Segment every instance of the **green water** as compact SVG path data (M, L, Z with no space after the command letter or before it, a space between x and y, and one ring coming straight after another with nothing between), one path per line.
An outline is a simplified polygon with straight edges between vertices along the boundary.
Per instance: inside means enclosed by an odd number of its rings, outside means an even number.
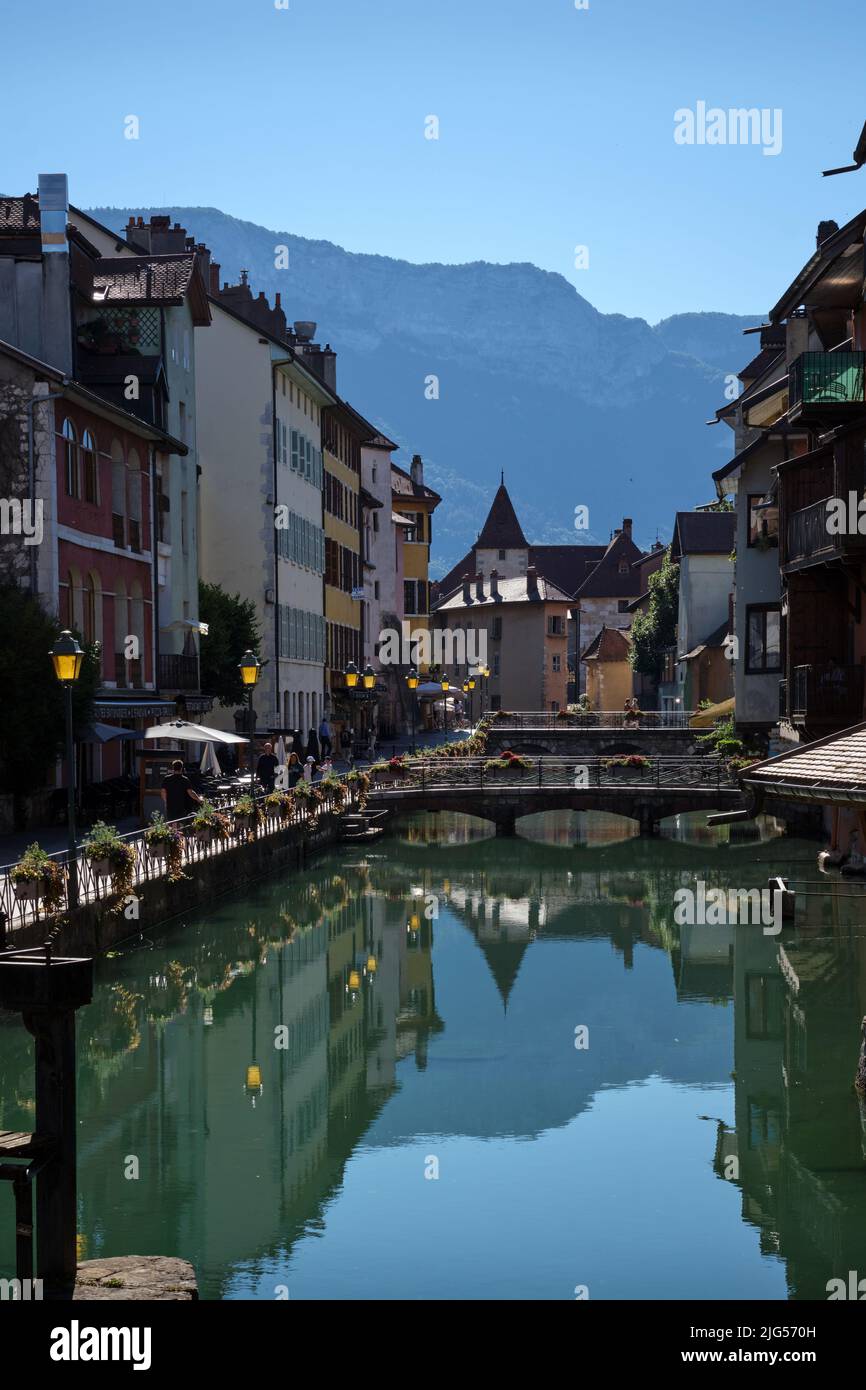
M335 848L304 873L267 882L98 964L95 1002L79 1014L79 1225L81 1258L115 1254L178 1254L194 1262L203 1298L570 1299L585 1285L591 1298L825 1298L827 1280L866 1268L866 1141L852 1084L866 999L866 898L856 883L818 878L815 843L775 837L774 822L756 839L732 839L684 817L663 840L635 840L616 818L560 814L524 821L518 840L490 839L478 822L442 816L423 817L369 848ZM757 927L674 926L673 894L696 880L748 889L781 871L798 884L798 922L772 937ZM0 1022L0 1129L30 1128L33 1115L31 1042L19 1020ZM9 1183L0 1186L0 1274L12 1274L13 1230Z

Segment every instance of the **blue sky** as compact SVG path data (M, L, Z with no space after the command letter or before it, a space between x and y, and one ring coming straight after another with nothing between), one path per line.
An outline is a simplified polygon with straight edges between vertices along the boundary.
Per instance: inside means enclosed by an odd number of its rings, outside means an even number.
M418 262L527 261L563 274L599 309L657 319L686 310L765 311L809 254L820 218L846 220L866 203L866 171L825 181L820 169L848 162L866 113L862 76L866 14L861 0L658 0L593 0L580 12L572 0L290 0L286 11L269 0L152 0L140 7L96 0L44 0L40 6L18 7L3 22L8 57L3 108L17 116L5 124L0 186L6 193L35 189L38 171L68 171L72 202L88 205L209 205L271 228ZM706 106L782 109L782 150L776 157L753 145L679 145L674 142L674 111ZM124 117L139 117L140 139L124 139ZM589 247L589 269L574 269L576 245ZM429 114L441 122L438 141L423 138Z

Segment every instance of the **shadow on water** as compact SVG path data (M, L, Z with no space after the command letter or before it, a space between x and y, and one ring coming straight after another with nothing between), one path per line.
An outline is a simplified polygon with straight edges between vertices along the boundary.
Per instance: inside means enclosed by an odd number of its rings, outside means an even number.
M656 839L639 839L616 817L551 813L521 821L518 839L495 839L484 823L453 815L419 816L368 849L334 849L303 873L266 883L97 963L97 996L79 1020L79 1194L81 1255L175 1253L194 1260L204 1297L301 1297L570 1297L575 1282L589 1282L598 1297L826 1297L826 1281L857 1268L866 1209L863 1127L852 1083L866 994L864 890L817 874L815 845L782 837L771 820L744 831L708 831L700 817L679 817ZM798 888L797 921L774 936L755 926L674 925L674 894L688 886L762 887L779 872ZM17 1019L0 1024L0 1129L32 1125L32 1063L28 1036ZM11 1205L0 1192L0 1272L12 1273Z

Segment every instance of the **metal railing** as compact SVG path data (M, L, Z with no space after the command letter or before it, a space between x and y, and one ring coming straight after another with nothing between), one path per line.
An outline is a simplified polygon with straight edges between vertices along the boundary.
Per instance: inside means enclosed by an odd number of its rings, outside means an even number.
M161 654L158 657L159 685L167 689L194 691L198 689L199 677L199 664L197 655Z
M687 728L695 712L679 710L667 711L639 711L637 719L621 711L594 711L583 713L541 711L537 712L517 712L495 713L491 714L491 733L499 733L512 728L521 729L548 729L577 730L590 728L642 730Z
M837 537L830 533L827 522L829 497L789 514L787 525L785 562L790 563L832 554L837 546Z
M322 782L312 784L322 794L319 800L291 797L287 814L266 805L264 797L257 797L257 805L265 818L255 831L236 828L232 817L235 800L248 794L248 788L240 788L231 798L213 799L215 809L229 816L230 828L226 835L210 839L200 838L193 827L194 815L170 822L182 832L181 867L224 854L246 842L251 832L258 838L272 836L287 828L304 825L312 828L325 815L357 809L359 795L356 784L340 779L345 788L341 805L339 792ZM0 922L5 922L7 933L32 922L43 921L48 925L69 910L68 894L69 876L64 874L62 902L55 912L45 913L40 900L18 898L10 873L15 865L0 867ZM166 860L150 851L145 839L146 828L118 836L135 850L130 893L139 885L166 875ZM111 878L95 873L93 861L84 854L79 846L76 861L79 904L102 901L115 896ZM65 870L70 861L67 850L48 856Z
M462 787L495 792L506 790L568 789L581 790L627 786L646 789L702 789L713 790L736 787L737 783L724 762L716 757L649 757L643 765L619 765L614 758L566 758L546 756L528 759L528 768L504 769L487 767L492 758L421 758L406 762L404 773L382 772L373 775L371 795Z
M832 407L841 405L862 404L864 400L864 351L847 352L804 352L792 362L789 369L789 408L808 406Z

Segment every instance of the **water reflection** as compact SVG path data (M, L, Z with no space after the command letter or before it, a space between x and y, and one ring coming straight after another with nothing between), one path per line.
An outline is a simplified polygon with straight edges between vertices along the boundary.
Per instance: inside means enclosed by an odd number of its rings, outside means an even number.
M79 1024L79 1171L81 1243L84 1254L177 1253L194 1259L204 1295L272 1298L282 1284L296 1297L570 1297L575 1282L589 1282L596 1297L824 1297L826 1281L858 1267L866 1193L862 1122L851 1084L866 993L862 889L817 879L814 845L772 838L771 824L752 842L716 832L713 844L689 833L686 817L665 840L623 838L600 816L576 844L573 817L540 818L518 842L491 839L475 821L439 816L422 818L370 852L336 851L290 882L268 885L98 965L98 993ZM673 927L673 893L699 876L709 883L750 888L781 872L798 882L799 924L775 939L754 928ZM0 1128L32 1124L32 1067L28 1036L16 1021L0 1027ZM0 1232L9 1233L11 1205L0 1192ZM424 1163L442 1160L440 1181L425 1181ZM575 1050L576 1026L589 1028L590 1048ZM8 1273L12 1239L4 1238L0 1256ZM139 1178L128 1178L130 1155L139 1158Z

